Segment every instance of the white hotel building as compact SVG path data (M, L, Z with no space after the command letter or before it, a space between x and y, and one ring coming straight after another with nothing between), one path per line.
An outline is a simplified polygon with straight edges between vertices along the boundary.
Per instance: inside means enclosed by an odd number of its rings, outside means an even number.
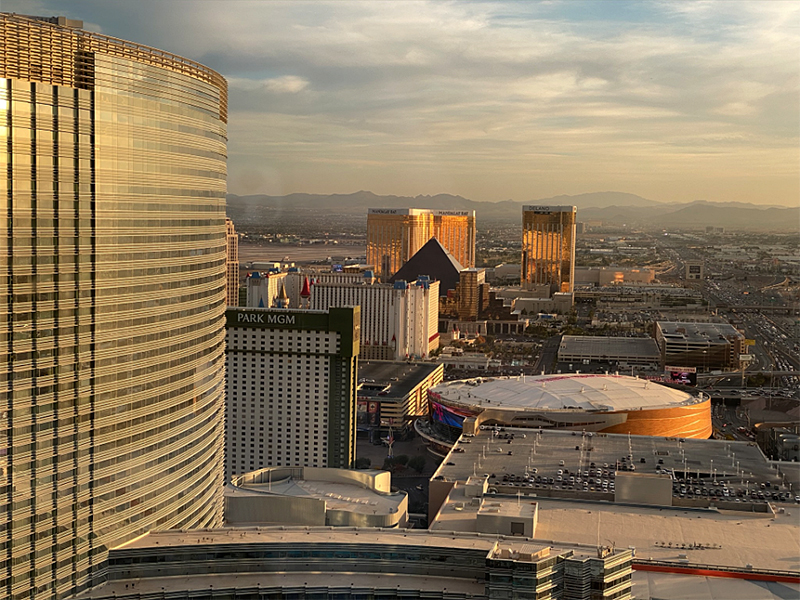
M439 346L438 315L439 282L422 279L414 283L398 282L391 284L375 284L317 283L311 287L310 308L324 310L337 306L361 306L361 349L360 358L366 360L405 360L409 358L425 358Z
M284 291L290 308L303 307L325 311L334 307L361 306L361 347L360 358L366 360L405 360L409 358L426 358L439 347L438 316L439 282L421 278L411 283L400 281L390 284L378 284L368 271L363 274L323 273L305 274L299 271L262 275L255 274L248 278L247 306L253 308L267 308L275 306ZM300 295L307 277L313 278L307 298Z

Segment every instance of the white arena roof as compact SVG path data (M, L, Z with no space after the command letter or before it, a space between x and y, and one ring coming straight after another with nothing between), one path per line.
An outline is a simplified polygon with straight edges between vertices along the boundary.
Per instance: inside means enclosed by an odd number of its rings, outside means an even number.
M486 408L534 410L552 411L556 410L617 411L674 407L693 404L705 400L699 393L696 397L690 393L660 385L645 379L619 375L585 374L561 374L555 375L479 378L449 382L433 387L430 391L440 396L443 401Z

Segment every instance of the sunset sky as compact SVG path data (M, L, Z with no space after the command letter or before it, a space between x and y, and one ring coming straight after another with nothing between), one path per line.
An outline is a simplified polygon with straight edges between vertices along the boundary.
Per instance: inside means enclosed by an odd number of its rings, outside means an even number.
M164 49L201 62L225 75L230 85L229 156L229 191L236 194L345 193L361 190L400 195L451 193L482 201L528 201L555 195L614 190L633 193L661 202L732 201L798 206L800 198L800 2L617 1L477 2L247 2L200 0L2 0L2 11L82 19L86 29Z

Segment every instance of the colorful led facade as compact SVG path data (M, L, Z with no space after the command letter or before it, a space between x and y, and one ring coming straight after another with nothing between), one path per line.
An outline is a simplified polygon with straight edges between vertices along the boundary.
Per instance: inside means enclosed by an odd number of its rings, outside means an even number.
M220 75L197 63L157 50L80 30L80 22L0 14L0 140L0 192L8 228L0 258L0 547L0 597L18 599L64 598L105 579L108 549L151 530L219 526L222 520L224 373L226 131L226 83Z

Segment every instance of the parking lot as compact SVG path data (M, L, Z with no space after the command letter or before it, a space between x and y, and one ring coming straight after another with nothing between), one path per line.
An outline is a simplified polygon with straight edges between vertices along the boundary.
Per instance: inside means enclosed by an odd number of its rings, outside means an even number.
M715 501L729 501L735 503L795 503L795 493L752 443L717 440L703 440L511 428L495 428L482 430L473 438L463 436L435 475L440 478L463 480L474 473L489 474L489 486L499 493L534 493L538 495L614 501L616 473L633 472L668 475L672 478L674 504L703 506Z

